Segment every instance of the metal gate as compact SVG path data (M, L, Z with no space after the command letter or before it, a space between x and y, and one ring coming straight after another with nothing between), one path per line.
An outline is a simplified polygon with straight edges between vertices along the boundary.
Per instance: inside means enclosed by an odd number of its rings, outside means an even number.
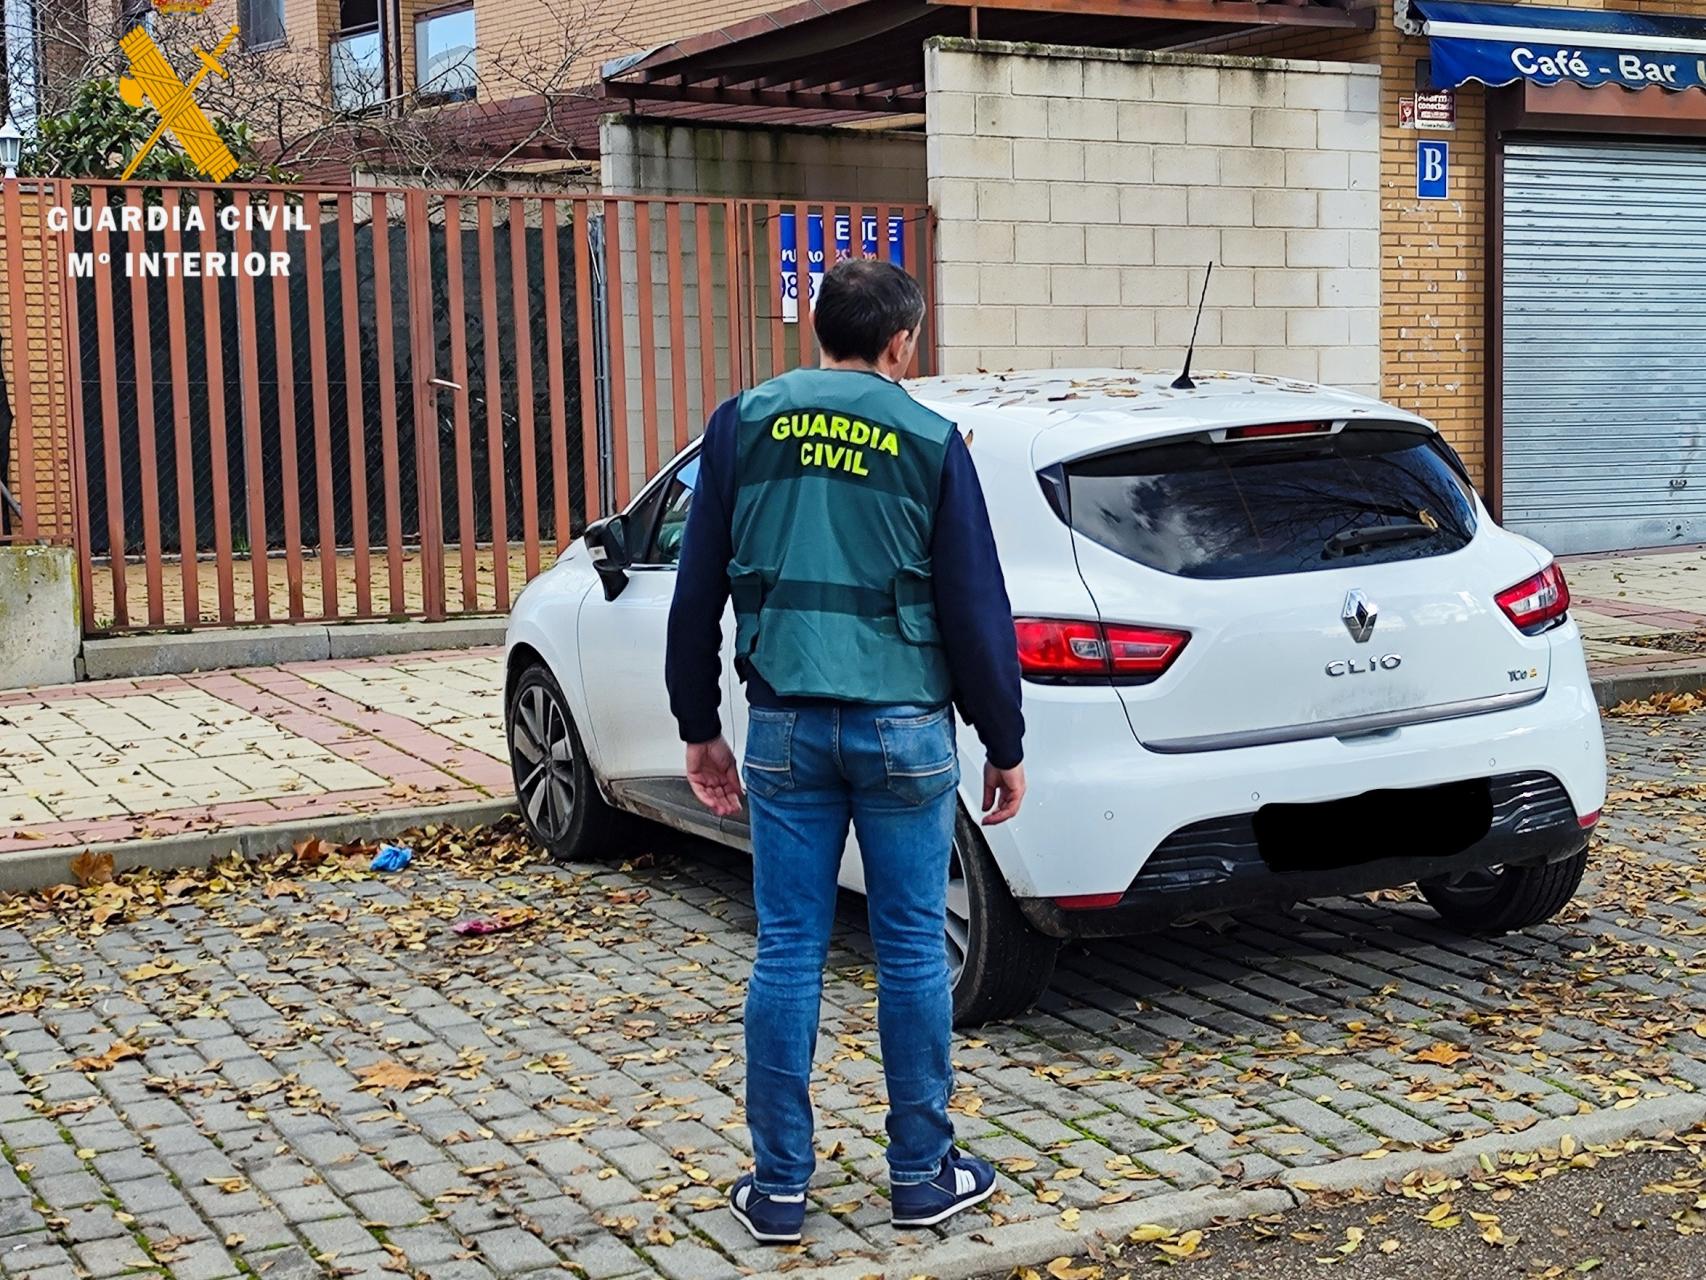
M1503 522L1562 553L1706 541L1706 302L1706 147L1619 142L1536 142L1508 143L1504 154L1502 359Z
M640 483L699 431L717 402L748 382L814 357L807 307L793 307L836 254L866 249L830 235L819 256L791 250L793 227L896 225L893 249L928 284L928 218L925 206L438 191L403 188L291 188L38 182L35 222L58 236L69 454L86 632L505 612L523 582L546 568L588 520L624 505Z

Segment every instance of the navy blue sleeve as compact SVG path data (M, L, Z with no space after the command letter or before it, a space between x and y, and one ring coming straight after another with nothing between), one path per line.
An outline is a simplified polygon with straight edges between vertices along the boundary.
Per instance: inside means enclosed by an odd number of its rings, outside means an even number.
M932 550L932 573L936 610L960 714L977 730L990 762L998 768L1012 768L1021 762L1024 727L1020 671L1013 619L981 486L963 438L955 431L944 460Z
M730 588L728 569L732 554L732 513L738 416L736 399L723 402L707 424L700 453L700 470L685 528L667 629L665 675L671 710L684 743L700 743L716 738L721 732L720 720L722 619Z

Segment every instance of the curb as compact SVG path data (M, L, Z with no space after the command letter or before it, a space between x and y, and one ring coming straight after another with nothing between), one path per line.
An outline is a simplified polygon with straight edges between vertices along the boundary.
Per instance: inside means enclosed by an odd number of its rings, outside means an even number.
M1298 1197L1287 1189L1267 1187L1246 1189L1202 1188L1166 1193L1108 1208L1081 1211L1077 1231L1063 1228L1057 1215L988 1227L940 1241L892 1250L881 1260L869 1259L828 1266L808 1266L796 1261L794 1267L750 1274L743 1280L793 1280L808 1271L814 1280L865 1280L877 1276L898 1280L927 1275L933 1280L965 1280L994 1271L1006 1271L1021 1265L1039 1265L1061 1255L1077 1255L1092 1240L1118 1237L1149 1223L1179 1231L1205 1226L1217 1219L1243 1219L1294 1209Z
M205 671L270 666L293 662L394 655L503 645L508 620L501 616L468 616L433 622L418 621L269 624L173 633L147 633L86 640L82 648L82 676L86 679L138 678Z
M1406 1151L1393 1154L1408 1158L1372 1160L1348 1157L1315 1168L1290 1170L1279 1178L1283 1184L1299 1192L1377 1190L1394 1177L1400 1178L1418 1170L1454 1175L1474 1170L1482 1157L1554 1147L1567 1135L1581 1144L1598 1144L1688 1129L1706 1120L1706 1095L1683 1094L1643 1100L1621 1111L1612 1109L1542 1121L1515 1134L1493 1133L1466 1139L1444 1152Z
M467 826L488 824L515 810L514 797L507 796L463 803L327 816L319 819L180 834L150 839L107 842L10 852L0 856L0 892L27 892L74 881L69 869L72 860L85 853L112 854L115 872L140 868L167 870L204 868L233 851L249 861L269 856L313 836L340 843L375 839L429 824Z
M1682 660L1674 663L1639 666L1627 669L1604 669L1590 675L1597 703L1603 709L1608 709L1624 701L1645 699L1660 693L1695 692L1706 688L1706 658Z
M933 1280L963 1280L1025 1266L1040 1267L1057 1256L1080 1254L1092 1241L1116 1239L1145 1224L1180 1231L1289 1211L1306 1205L1310 1192L1378 1191L1388 1182L1424 1170L1456 1176L1476 1169L1483 1154L1490 1158L1554 1147L1567 1135L1584 1146L1685 1130L1706 1121L1706 1094L1646 1099L1622 1111L1610 1110L1543 1121L1515 1134L1492 1133L1465 1140L1446 1152L1394 1151L1385 1159L1344 1158L1315 1168L1287 1170L1279 1184L1237 1190L1207 1187L1163 1194L1109 1208L1081 1211L1076 1230L1066 1230L1055 1216L978 1229L970 1234L890 1251L885 1257L809 1269L814 1280L904 1280L926 1274ZM799 1265L750 1275L744 1280L791 1280L808 1268Z

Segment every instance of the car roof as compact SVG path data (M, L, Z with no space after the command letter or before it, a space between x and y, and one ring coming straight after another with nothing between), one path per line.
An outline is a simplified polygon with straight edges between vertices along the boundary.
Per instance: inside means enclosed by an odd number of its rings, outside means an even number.
M1271 375L1212 371L1194 372L1195 390L1172 389L1178 370L1062 369L934 376L905 383L914 398L971 432L976 452L1016 453L1038 467L1119 445L1221 427L1295 421L1333 421L1366 418L1430 426L1424 419L1357 393Z

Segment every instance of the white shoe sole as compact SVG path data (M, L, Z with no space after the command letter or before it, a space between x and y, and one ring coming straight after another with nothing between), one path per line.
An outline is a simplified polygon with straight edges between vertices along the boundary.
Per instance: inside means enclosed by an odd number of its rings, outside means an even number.
M803 1231L790 1234L774 1234L760 1231L745 1213L731 1202L728 1206L730 1212L757 1242L767 1244L796 1244L801 1242Z
M958 1201L948 1208L930 1217L918 1218L891 1218L891 1225L896 1228L909 1227L921 1227L937 1225L965 1209L972 1207L989 1198L996 1191L996 1184L993 1180L990 1186L974 1197Z

